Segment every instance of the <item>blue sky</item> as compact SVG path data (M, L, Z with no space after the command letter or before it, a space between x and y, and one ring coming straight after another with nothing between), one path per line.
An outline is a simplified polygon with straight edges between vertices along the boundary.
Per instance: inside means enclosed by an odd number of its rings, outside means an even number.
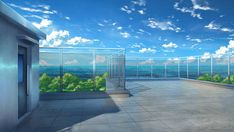
M41 42L41 47L97 47L120 48L125 48L129 56L133 55L161 57L174 57L181 56L206 55L212 53L220 55L224 54L234 48L234 7L234 0L148 0L2 0L30 21L37 27L47 34L47 40Z

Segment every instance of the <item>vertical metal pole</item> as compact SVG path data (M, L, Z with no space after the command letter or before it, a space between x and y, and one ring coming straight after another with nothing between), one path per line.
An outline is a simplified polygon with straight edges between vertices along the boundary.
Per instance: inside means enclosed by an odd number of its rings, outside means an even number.
M197 74L199 78L200 74L200 57L198 56L197 60L198 58L197 63Z
M164 75L166 79L167 77L167 64L165 62L164 67Z
M60 80L59 85L60 83L60 89L59 87L60 90L58 91L62 91L63 87L63 49L62 48L59 50L60 54L59 52L60 60Z
M123 87L126 91L126 83L125 85L126 81L126 70L125 72L126 68L126 56L125 49L123 52L125 53L121 56L123 56L122 60L123 58L123 65L122 63L123 67L123 82L124 80L123 84L124 82Z
M211 66L210 64L211 68L210 66L211 70L210 72L211 76L212 79L213 75L213 55L210 56L211 62Z
M93 72L94 86L95 91L96 89L96 83L95 79L96 73L96 52L94 48L93 50Z
M187 60L186 64L187 62L186 66L187 64L187 78L189 78L189 74L188 63L188 57Z
M152 67L152 62L151 64L151 80L153 78L153 74Z
M137 61L137 78L139 78L139 67L138 62L138 58L136 59Z
M230 63L231 53L228 53L228 81L230 84Z
M177 66L178 70L178 78L180 78L180 59L179 57L178 64L178 68Z

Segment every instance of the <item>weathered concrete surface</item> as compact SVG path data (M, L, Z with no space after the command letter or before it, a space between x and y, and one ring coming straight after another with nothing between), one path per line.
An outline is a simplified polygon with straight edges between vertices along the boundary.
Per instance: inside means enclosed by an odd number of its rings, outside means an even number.
M16 131L20 131L25 132L30 131L47 132L59 131L64 131L95 132L93 131L108 132L112 131L115 132L165 132L217 132L234 132L234 90L231 89L221 88L219 86L207 85L194 82L182 81L177 80L173 81L162 81L141 81L127 82L127 87L131 92L133 96L126 98L85 99L79 100L40 101L40 106L24 124L21 124Z

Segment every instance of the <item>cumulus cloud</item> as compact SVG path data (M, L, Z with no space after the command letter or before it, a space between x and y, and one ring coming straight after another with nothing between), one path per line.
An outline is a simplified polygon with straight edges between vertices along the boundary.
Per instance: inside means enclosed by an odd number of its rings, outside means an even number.
M66 41L68 42L65 42L69 45L73 45L84 44L91 43L92 41L92 40L78 36L74 37Z
M190 57L187 57L188 62L191 63L196 61L196 57L192 56L188 56Z
M129 38L131 35L127 32L120 32L120 35L124 38Z
M163 44L162 47L167 48L177 48L179 46L176 44L171 42L167 44Z
M169 30L177 32L181 31L181 28L180 28L175 25L170 21L159 21L153 18L149 18L148 21L148 25L146 25L152 28L155 28L163 30Z
M69 37L70 34L69 31L63 30L54 30L56 31L52 31L49 35L48 34L46 40L44 40L40 41L40 47L57 47L61 45L64 41L65 38Z
M209 52L205 52L201 57L201 61L204 62L208 59L210 59L211 55Z
M48 27L49 26L52 24L52 21L47 19L42 19L40 23L33 22L32 24L39 29Z
M149 48L143 48L138 51L141 53L155 53L157 51L155 49Z
M219 24L214 23L214 21L211 22L207 25L203 26L206 28L212 30L214 30L226 32L233 32L234 30L234 29L229 28L225 27L224 27Z

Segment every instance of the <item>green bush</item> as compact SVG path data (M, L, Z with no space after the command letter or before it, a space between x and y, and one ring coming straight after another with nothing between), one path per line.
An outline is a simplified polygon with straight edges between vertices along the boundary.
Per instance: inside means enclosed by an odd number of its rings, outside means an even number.
M198 77L197 80L210 81L211 81L212 78L211 77L209 74L205 74L203 75Z
M39 80L40 81L40 85L39 88L40 86L40 91L43 92L47 92L47 88L51 82L52 80L51 76L50 78L45 72L44 74L42 74Z
M63 76L63 92L71 92L69 91L74 92L75 92L77 88L76 89L77 84L78 86L80 81L79 77L76 76L69 73L65 73Z
M212 77L212 81L215 82L222 82L223 79L221 75L217 74L216 74Z
M62 83L62 81L61 77L57 76L59 77L55 77L48 86L48 88L47 92L61 92L61 89L59 89Z
M69 73L65 73L61 79L58 75L58 77L51 78L51 77L44 73L44 74L41 75L40 80L40 91L43 92L71 92L90 91L106 91L106 78L108 77L108 73L105 73L101 76L97 76L93 79L81 80L79 77ZM62 90L61 88L62 86Z
M222 83L229 84L234 84L234 75L231 75L230 78L230 83L227 76L226 78L222 81Z

